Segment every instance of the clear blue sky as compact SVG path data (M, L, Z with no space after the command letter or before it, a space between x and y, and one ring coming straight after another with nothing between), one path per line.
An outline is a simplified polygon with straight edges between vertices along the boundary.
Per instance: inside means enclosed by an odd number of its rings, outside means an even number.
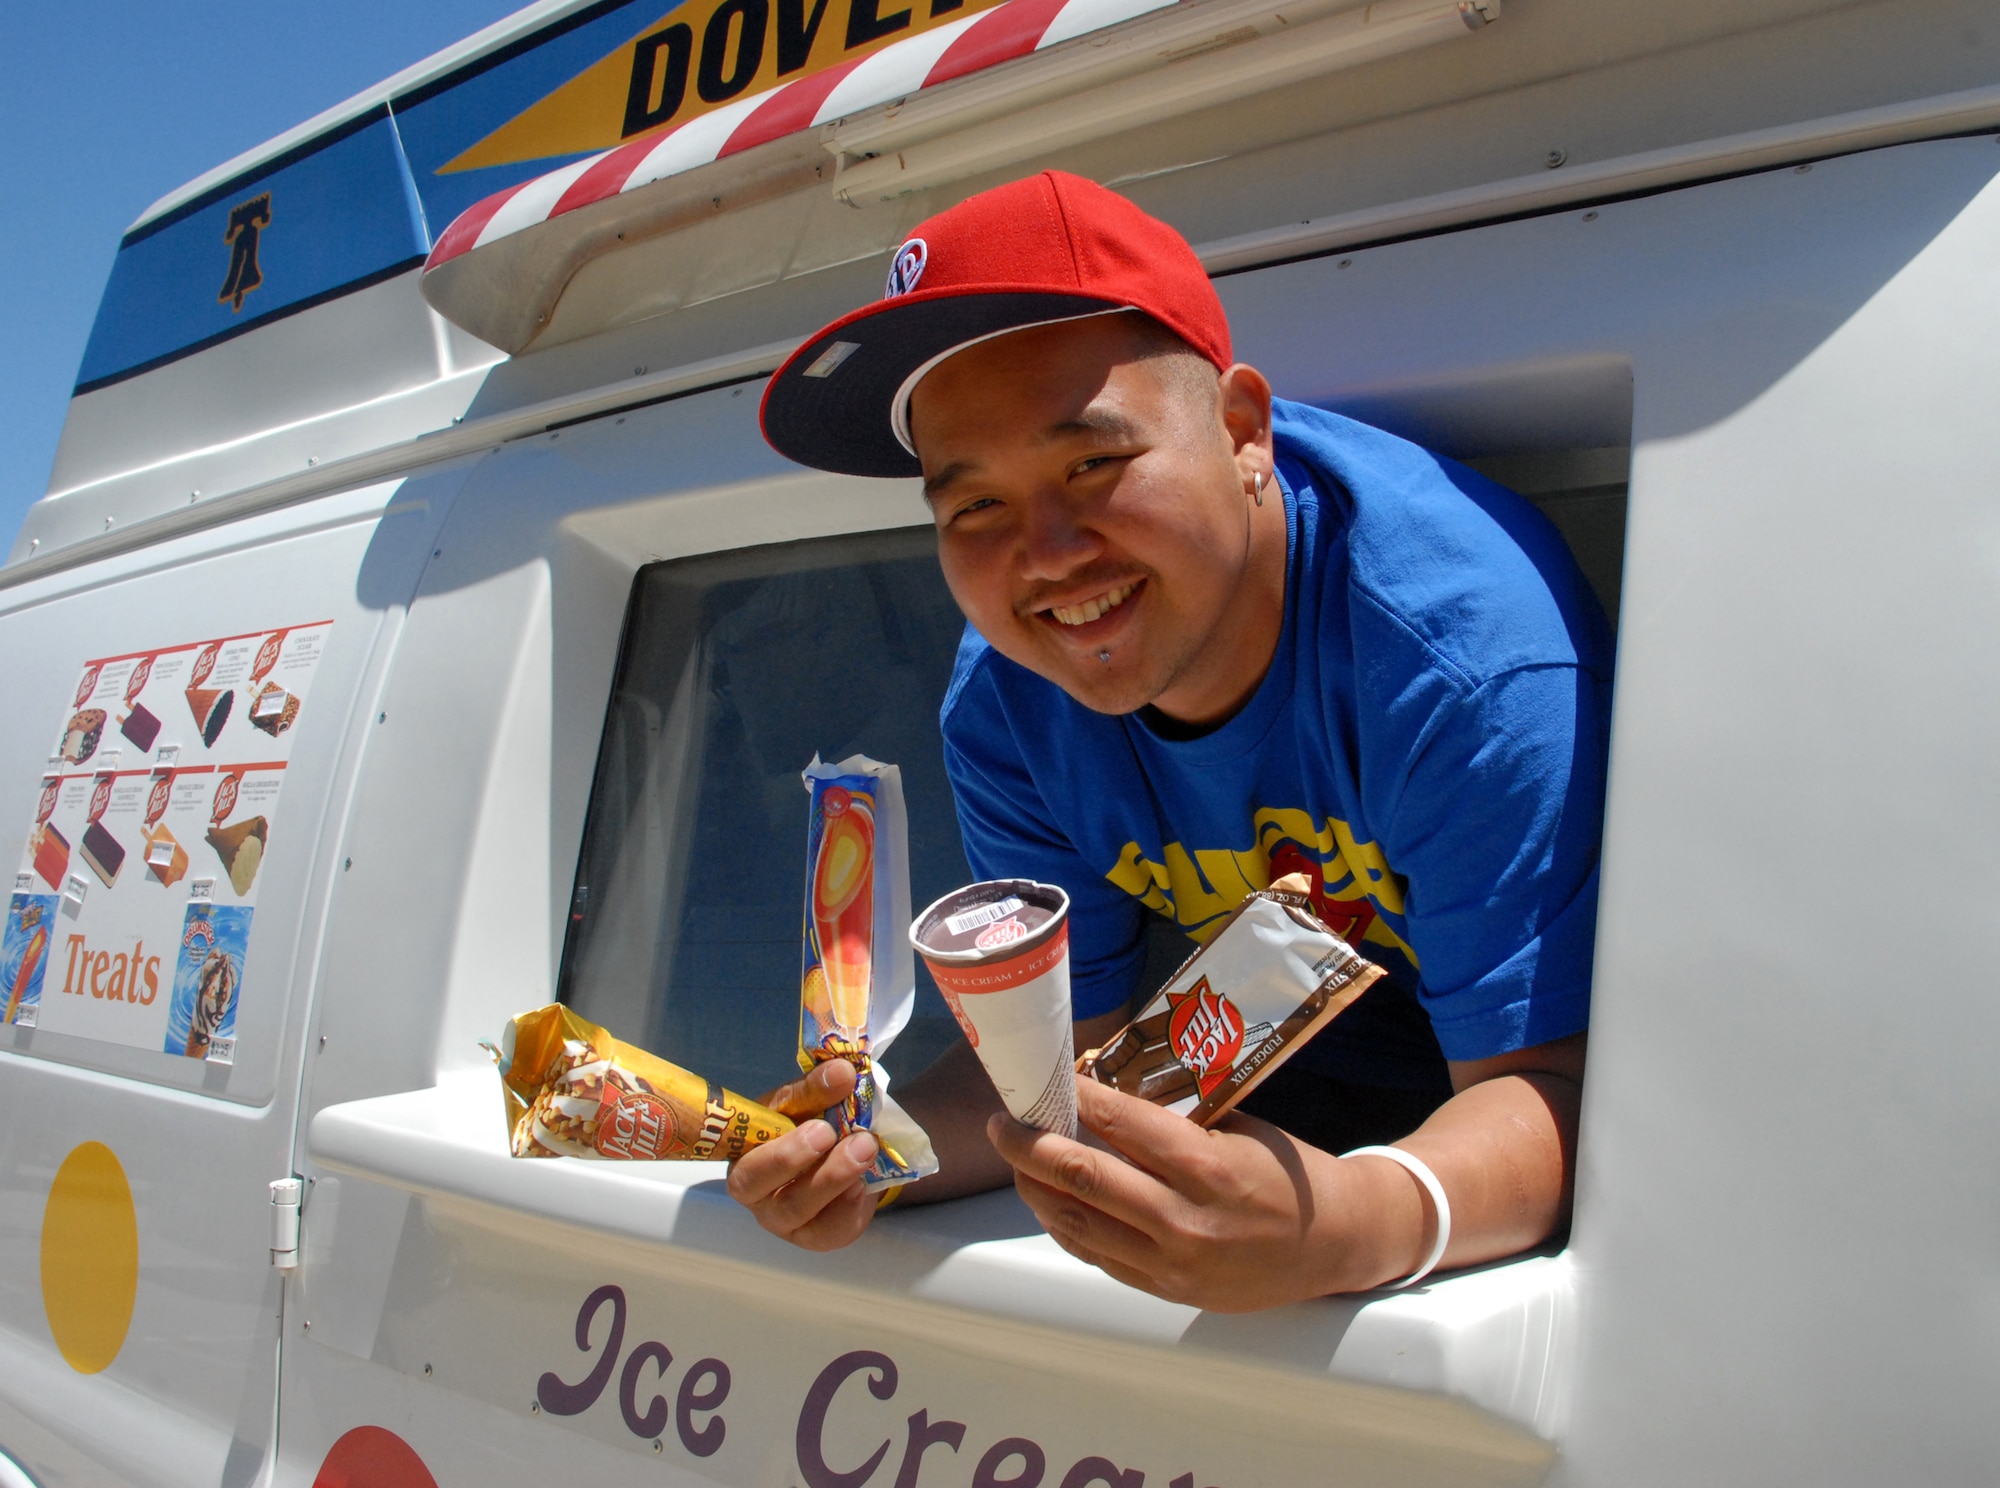
M2 0L0 17L0 281L6 285L6 312L0 316L0 557L10 546L26 509L45 490L66 404L119 238L137 215L170 189L515 10L526 0L341 0L336 5L215 0L175 4L114 0Z

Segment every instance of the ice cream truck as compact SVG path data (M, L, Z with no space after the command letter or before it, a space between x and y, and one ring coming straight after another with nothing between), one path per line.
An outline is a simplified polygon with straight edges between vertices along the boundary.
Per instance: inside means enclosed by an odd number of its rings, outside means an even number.
M2000 1463L2000 1018L1992 905L2000 899L2000 11L1966 0L545 0L161 198L123 237L78 374L50 484L0 565L0 819L17 854L0 955L0 1485L721 1484L750 1488L1243 1488L1259 1485L1972 1483ZM512 1158L488 1042L514 1014L555 1001L686 1068L753 1095L788 1076L797 1026L806 762L861 753L900 765L916 905L968 880L935 724L960 629L917 488L790 467L758 437L761 385L801 337L872 297L910 225L975 191L1053 165L1104 183L1180 229L1215 279L1242 355L1282 392L1404 433L1515 488L1554 519L1619 628L1591 1049L1572 1225L1537 1252L1387 1292L1225 1317L1135 1292L1060 1251L1012 1192L887 1211L851 1249L812 1256L759 1231L712 1163ZM955 1033L922 971L914 1017L887 1062L913 1076ZM1263 885L1254 852L1194 865L1218 899Z

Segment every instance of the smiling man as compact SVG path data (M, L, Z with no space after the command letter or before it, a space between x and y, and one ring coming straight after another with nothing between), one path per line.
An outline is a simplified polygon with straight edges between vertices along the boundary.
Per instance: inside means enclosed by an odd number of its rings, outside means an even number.
M1520 498L1403 440L1314 408L1275 400L1264 376L1233 359L1222 305L1184 240L1113 193L1053 171L977 196L922 225L898 253L885 297L808 341L770 382L763 427L780 453L824 469L869 476L923 475L945 576L969 623L942 714L947 759L968 856L980 877L1038 877L1070 893L1073 1003L1080 1049L1114 1033L1141 992L1149 916L1202 938L1252 889L1302 871L1321 915L1390 973L1213 1132L1089 1081L1078 1092L1089 1143L1032 1131L1006 1117L970 1050L960 1044L910 1085L904 1102L931 1133L944 1166L912 1202L1014 1183L1058 1243L1117 1278L1174 1300L1231 1312L1394 1283L1536 1245L1565 1222L1584 1058L1610 673L1607 627L1558 534ZM873 1139L812 1121L736 1163L730 1189L773 1232L818 1250L850 1243L874 1214L859 1182ZM852 1080L835 1062L773 1097L798 1116L824 1111Z

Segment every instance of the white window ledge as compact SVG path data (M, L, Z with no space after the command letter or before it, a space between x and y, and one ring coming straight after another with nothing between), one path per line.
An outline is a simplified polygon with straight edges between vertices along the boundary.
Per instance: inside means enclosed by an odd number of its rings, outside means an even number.
M497 1079L480 1072L447 1076L438 1087L328 1107L313 1117L307 1144L315 1164L440 1200L504 1211L641 1243L699 1253L710 1261L927 1304L1099 1337L1216 1354L1248 1364L1451 1398L1549 1439L1559 1429L1574 1275L1568 1255L1531 1257L1436 1279L1404 1292L1329 1299L1238 1317L1165 1302L1121 1284L1059 1250L1011 1191L891 1213L853 1247L827 1256L804 1253L766 1234L725 1194L722 1163L628 1163L514 1159L506 1149Z

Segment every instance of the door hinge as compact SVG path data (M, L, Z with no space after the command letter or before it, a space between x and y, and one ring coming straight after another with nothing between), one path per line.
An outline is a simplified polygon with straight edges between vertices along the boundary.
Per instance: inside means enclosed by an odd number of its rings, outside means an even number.
M272 1266L282 1271L294 1270L298 1263L301 1204L304 1184L298 1176L271 1181L271 1232L270 1253Z

